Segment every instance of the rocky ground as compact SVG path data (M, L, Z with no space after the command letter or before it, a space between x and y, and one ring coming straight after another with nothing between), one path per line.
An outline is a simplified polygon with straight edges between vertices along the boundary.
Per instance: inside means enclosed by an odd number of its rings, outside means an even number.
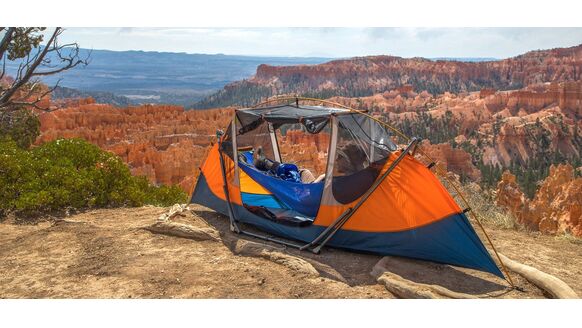
M192 211L181 217L177 221L200 227L209 227L218 231L220 235L219 241L207 240L201 241L156 234L143 229L153 223L167 208L151 207L95 210L55 220L47 220L33 224L8 219L0 224L0 298L390 298L394 297L369 274L380 256L353 253L334 249L325 249L321 255L282 249L278 246L267 246L269 256L256 256L241 251L241 243L249 243L228 232L227 218L200 206L191 206ZM582 273L582 244L577 240L489 227L490 234L501 252L513 259L540 269L556 276L570 285L578 294L582 296L582 282L579 278ZM524 291L508 290L504 281L483 273L424 262L411 261L393 268L393 272L411 281L441 285L455 291L506 298L544 298L544 293L514 273L513 278ZM302 263L316 270L303 270ZM263 243L256 240L247 240L256 242L263 248Z

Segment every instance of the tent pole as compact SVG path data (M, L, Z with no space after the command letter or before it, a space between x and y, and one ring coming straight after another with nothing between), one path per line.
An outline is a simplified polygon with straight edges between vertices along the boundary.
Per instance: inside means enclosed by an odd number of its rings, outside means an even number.
M303 246L290 242L284 241L279 239L266 236L265 235L257 234L241 230L240 232L241 234L249 236L263 240L272 242L280 244L302 250L301 247Z
M223 131L217 130L218 145L218 149L222 175L223 181L223 188L225 195L230 222L230 230L236 233L240 233L241 231L237 224L230 200L228 187L226 175L225 166L222 149L222 137L224 133Z
M326 238L316 247L311 251L315 254L319 254L324 245L334 236L336 232L340 230L342 226L346 223L351 216L352 215L349 214L353 212L352 208L349 208L345 215L340 216L338 219L338 224L333 226L333 230L327 234ZM320 239L325 236L322 233L322 235L316 239ZM314 242L315 244L315 239Z
M329 226L319 235L312 241L309 243L302 246L301 246L300 250L304 250L316 244L323 238L333 229L334 229L337 224L350 212L351 212L352 208L349 208L341 214L333 223Z
M314 253L318 254L323 246L330 240L333 236L352 216L377 188L402 160L417 144L421 140L413 137L411 141L406 148L402 150L401 154L392 162L388 168L379 179L377 179L371 187L355 205L346 212L345 216L334 229L330 232L322 243L312 250Z

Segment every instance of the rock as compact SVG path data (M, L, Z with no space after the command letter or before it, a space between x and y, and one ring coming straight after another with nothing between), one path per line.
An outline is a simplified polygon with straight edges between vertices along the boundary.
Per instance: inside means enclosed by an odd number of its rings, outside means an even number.
M485 98L489 96L494 95L496 92L496 90L492 88L482 88L479 94L480 99L481 98Z
M513 175L508 172L504 172L501 181L498 183L496 197L497 204L509 210L519 222L531 228L545 233L554 234L567 232L577 236L582 236L582 178L575 178L573 167L569 163L550 167L549 175L543 182L531 201L526 198L520 190Z
M571 233L576 236L582 236L582 178L574 178L574 168L569 164L561 164L563 165L551 166L548 177L544 180L534 198L530 204L530 214L534 222L539 220L539 230L548 233L562 233L566 232ZM528 218L523 218L523 220L528 220Z
M478 168L473 165L470 154L459 148L452 148L451 144L445 143L432 145L429 140L424 140L421 144L422 150L440 165L441 165L444 170L452 172L459 175L464 175L468 177L473 181L479 181L481 177L481 173Z
M508 171L504 171L500 180L497 185L496 200L497 205L507 209L519 220L529 211L527 211L528 205L527 200L516 181L516 177Z

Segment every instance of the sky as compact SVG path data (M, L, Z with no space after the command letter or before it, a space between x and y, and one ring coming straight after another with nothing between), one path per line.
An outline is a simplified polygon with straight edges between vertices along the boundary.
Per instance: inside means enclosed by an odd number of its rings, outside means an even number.
M515 56L533 50L572 46L582 44L582 28L413 28L404 28L68 28L61 37L61 42L78 42L82 48L116 50L133 50L214 54L219 53L233 55L314 57L346 57L384 54L405 57L470 57L505 58Z

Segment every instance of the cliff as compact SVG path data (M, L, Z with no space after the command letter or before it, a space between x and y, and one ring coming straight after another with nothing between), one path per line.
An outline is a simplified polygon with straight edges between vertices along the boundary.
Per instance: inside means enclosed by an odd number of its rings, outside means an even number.
M549 176L543 181L533 200L528 200L520 190L513 175L506 171L497 188L497 204L506 208L515 216L518 221L532 229L551 234L568 232L576 236L582 236L582 177L575 178L574 169L570 164L551 166Z
M295 94L327 98L331 96L361 97L383 92L409 84L415 90L433 93L478 91L484 88L505 89L517 89L528 85L547 82L579 81L582 74L582 45L574 47L530 52L519 56L503 60L484 62L436 61L420 58L404 58L392 56L373 56L336 60L316 65L279 66L260 65L252 78L230 84L221 91L201 103L206 107L253 103L262 98L277 94Z
M484 137L487 141L483 150L485 163L498 164L504 166L510 166L511 162L526 163L537 155L552 152L557 152L572 157L580 157L580 131L582 131L582 121L578 118L582 117L582 82L566 82L531 86L522 90L514 91L499 92L484 98L486 111L491 114L492 119L488 122L483 122L478 129L479 135Z

